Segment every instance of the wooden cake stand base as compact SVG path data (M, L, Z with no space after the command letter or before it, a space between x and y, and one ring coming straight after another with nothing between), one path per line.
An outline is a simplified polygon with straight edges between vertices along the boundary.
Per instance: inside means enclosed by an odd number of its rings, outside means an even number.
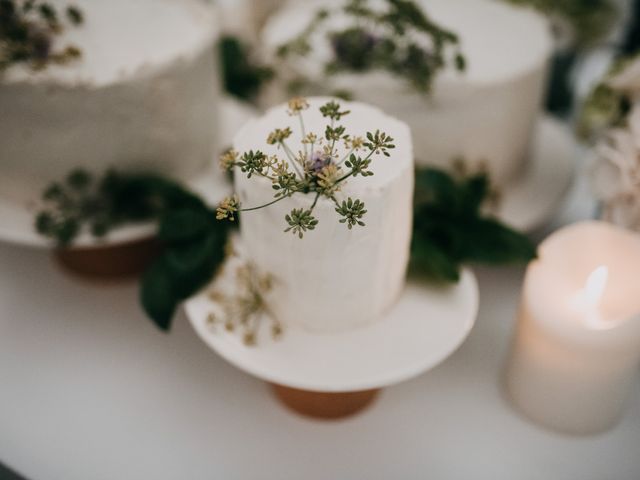
M139 276L159 254L162 248L158 241L153 238L144 239L113 246L78 248L55 250L55 257L65 270L82 277L92 279L118 280Z
M344 418L359 413L370 405L375 399L380 391L379 389L350 392L328 393L302 390L275 384L270 384L277 398L290 409L302 415L314 418L331 420Z

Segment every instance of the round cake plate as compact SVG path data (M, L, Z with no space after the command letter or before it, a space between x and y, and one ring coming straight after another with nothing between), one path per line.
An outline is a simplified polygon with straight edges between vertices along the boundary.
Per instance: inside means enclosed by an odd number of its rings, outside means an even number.
M50 248L55 246L53 242L37 233L34 227L35 209L13 203L0 199L0 241L21 245L40 248ZM155 232L157 227L153 221L144 223L127 225L113 230L104 237L96 238L88 232L81 233L73 243L74 248L85 248L114 246L139 240L152 236ZM200 195L209 205L214 205L231 192L231 187L220 172L211 171L186 184L190 190Z
M539 227L554 214L558 206L568 191L574 177L578 147L574 138L568 127L559 121L547 116L542 116L538 121L531 148L531 154L527 168L518 180L501 188L501 203L494 212L501 221L517 230L524 231L532 231Z
M465 268L457 285L439 288L409 283L396 304L383 318L369 325L345 332L327 334L309 332L295 326L285 326L282 336L275 339L270 335L268 318L260 322L256 345L248 346L243 343L240 333L227 331L221 326L208 323L207 318L212 310L212 300L205 289L185 303L185 310L193 327L204 342L232 365L254 376L271 383L307 391L332 393L357 392L381 388L407 380L433 368L454 352L466 338L475 322L478 309L478 290L476 278L471 270ZM231 280L223 277L216 281Z
M0 241L21 245L40 248L50 248L55 245L48 239L37 233L34 228L34 222L36 207L18 204L0 198ZM81 233L74 242L74 247L85 248L114 246L137 241L151 236L155 233L156 225L152 222L129 225L116 229L103 238L97 239L88 233ZM202 197L209 205L214 205L231 192L231 187L222 174L218 169L217 154L210 171L186 183L188 188ZM254 109L235 100L224 97L221 102L221 144L225 147L230 146L235 131L247 121L257 114Z

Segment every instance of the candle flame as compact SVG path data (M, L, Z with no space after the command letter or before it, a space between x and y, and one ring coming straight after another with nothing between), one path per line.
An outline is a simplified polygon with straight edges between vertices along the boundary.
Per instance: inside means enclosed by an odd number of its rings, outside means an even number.
M585 298L589 305L596 307L600 302L607 284L608 274L608 268L603 265L597 268L588 276L585 287Z

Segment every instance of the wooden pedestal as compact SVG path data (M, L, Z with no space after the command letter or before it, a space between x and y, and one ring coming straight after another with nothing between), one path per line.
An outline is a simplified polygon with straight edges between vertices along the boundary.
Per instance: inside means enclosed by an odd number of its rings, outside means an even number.
M359 413L371 404L381 390L379 389L351 392L329 393L302 390L283 386L275 384L271 384L272 389L279 400L290 409L302 415L320 419L338 419L350 416Z
M91 279L119 280L139 276L161 252L161 245L153 238L140 240L113 246L82 248L63 249L55 251L55 257L62 266L71 273Z

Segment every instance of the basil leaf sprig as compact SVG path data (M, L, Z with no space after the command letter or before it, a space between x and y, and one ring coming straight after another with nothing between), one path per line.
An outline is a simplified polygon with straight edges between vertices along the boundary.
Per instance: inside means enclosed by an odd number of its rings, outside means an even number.
M411 272L430 280L444 283L457 282L460 277L461 265L468 263L479 263L493 265L526 262L536 257L536 248L527 237L511 229L495 218L485 215L482 208L491 195L488 176L482 173L460 178L435 168L426 168L416 172L413 237L411 247Z

